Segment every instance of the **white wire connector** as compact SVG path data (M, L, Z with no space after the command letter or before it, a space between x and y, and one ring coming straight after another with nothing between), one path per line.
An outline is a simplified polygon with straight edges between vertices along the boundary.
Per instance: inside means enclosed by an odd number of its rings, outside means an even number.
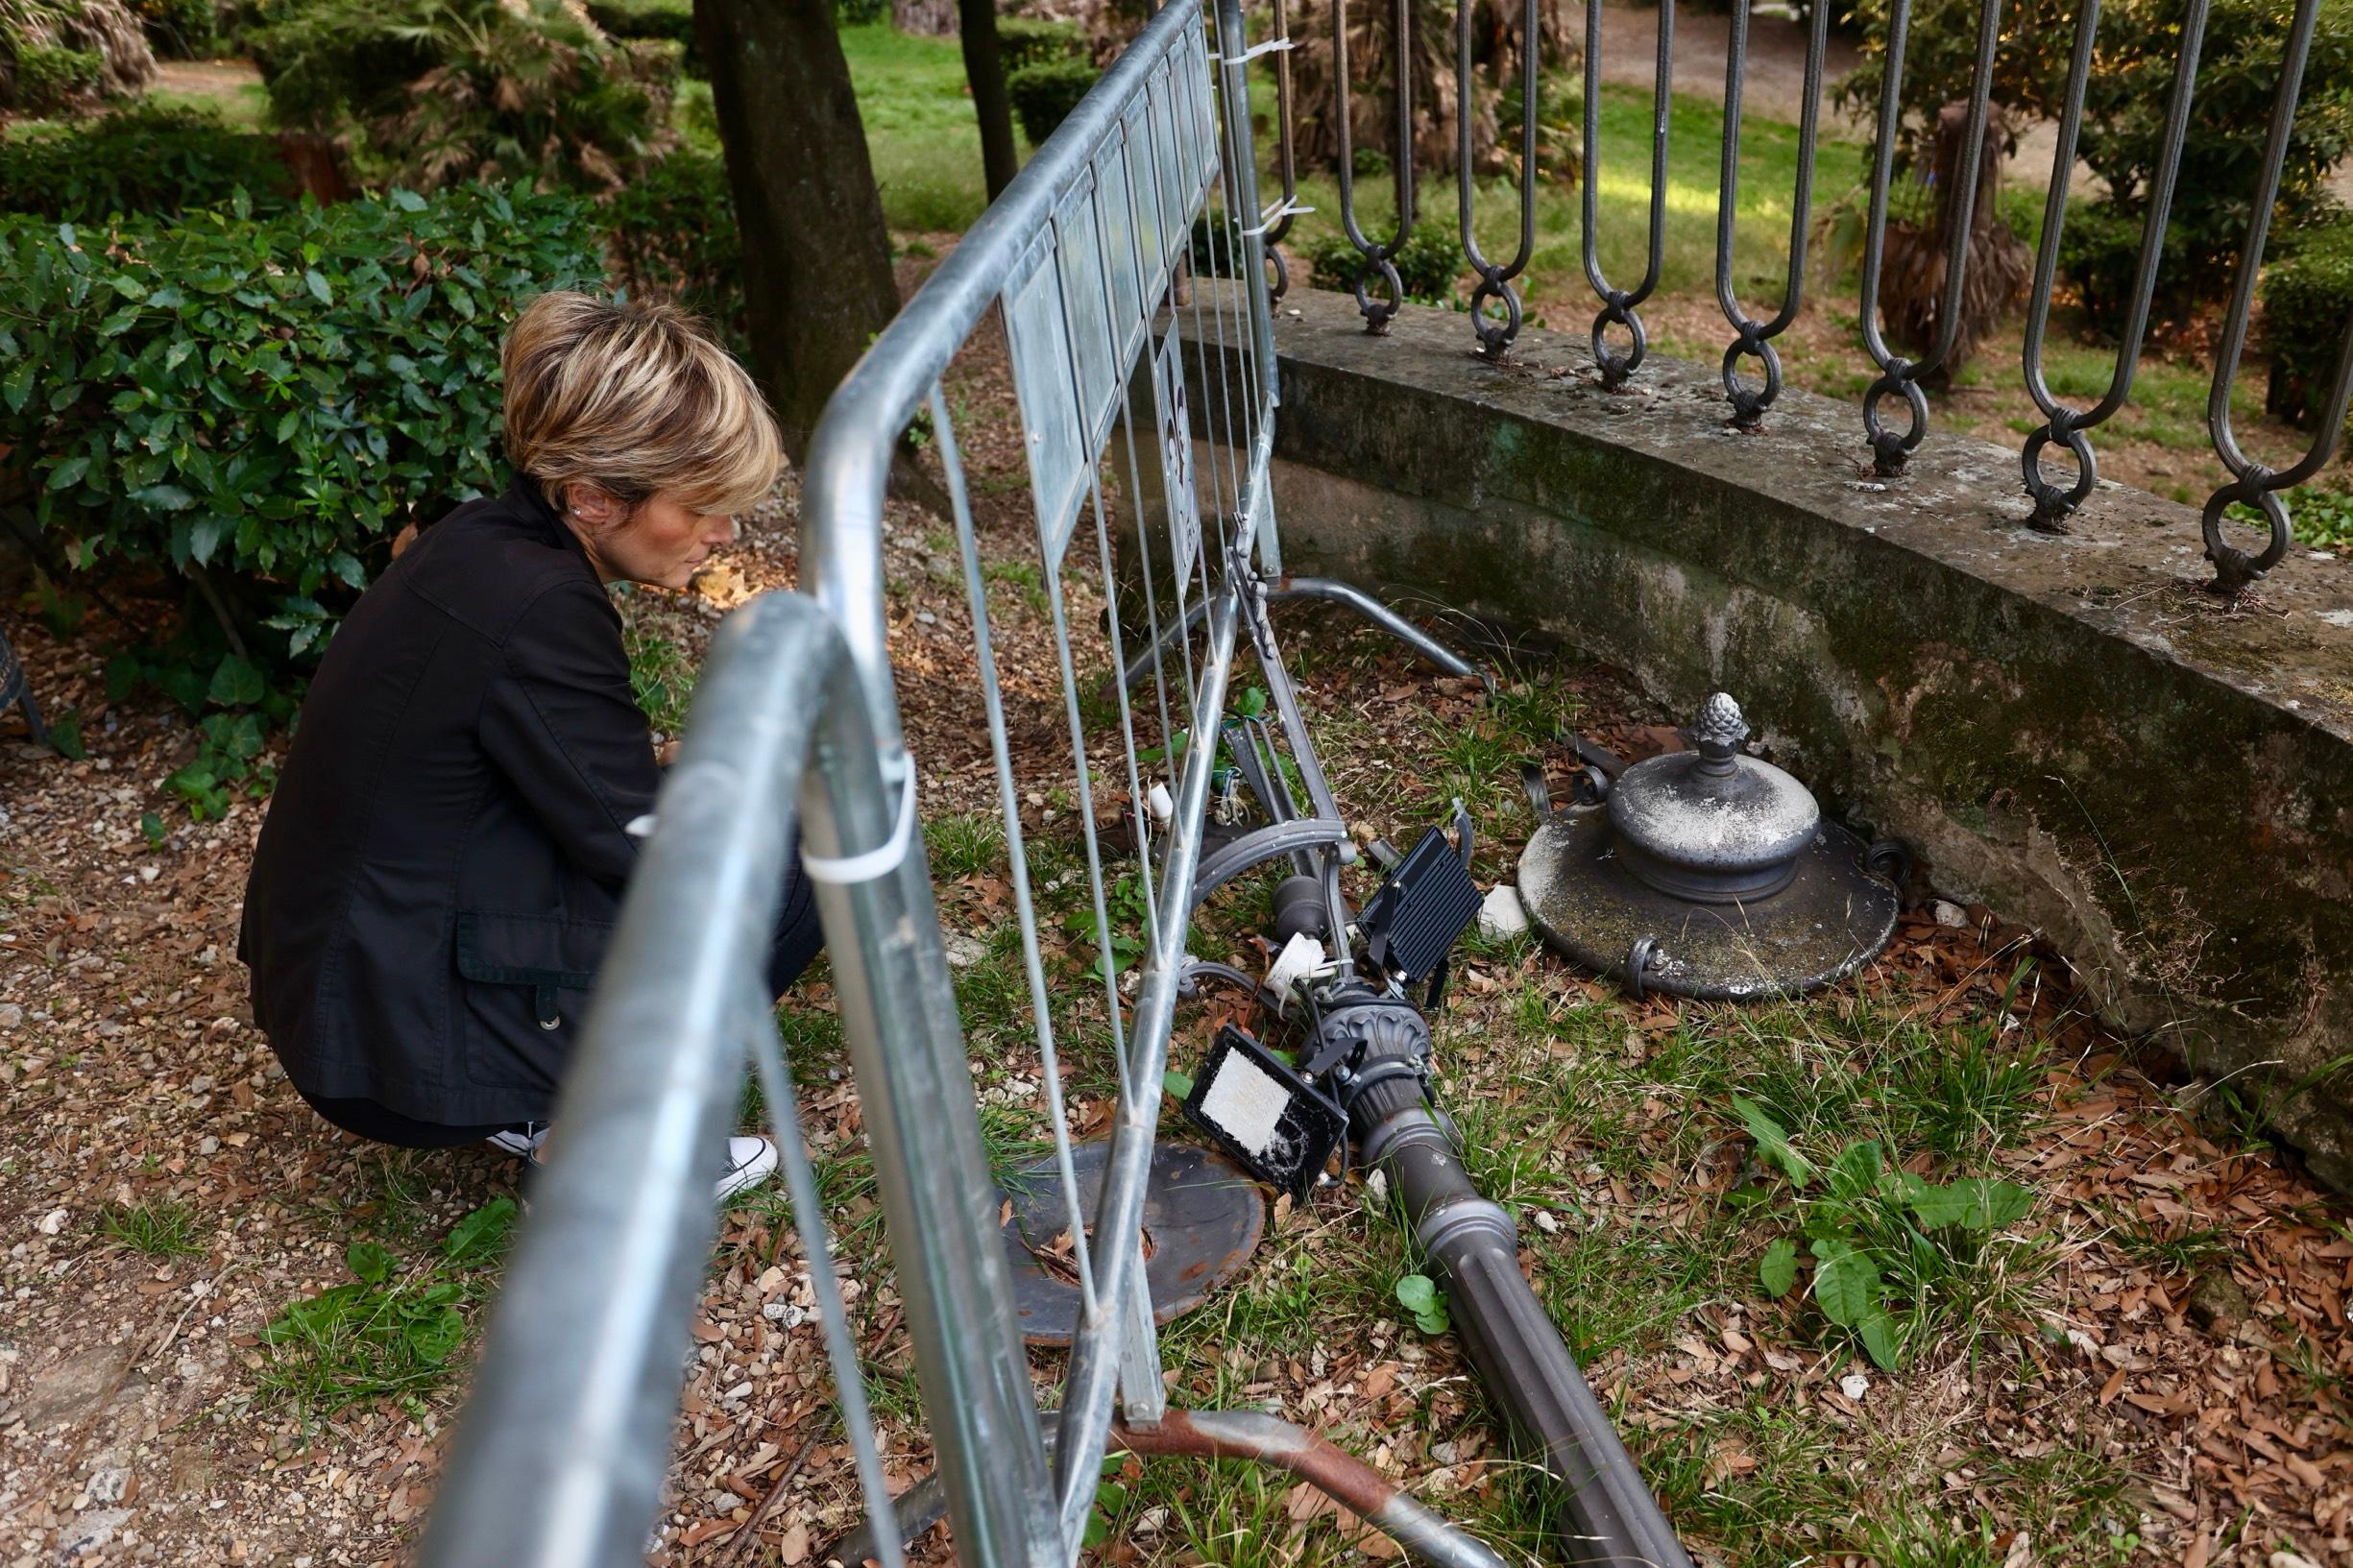
M902 797L895 826L889 839L874 849L853 856L835 857L813 855L804 850L801 857L804 871L812 880L830 885L853 885L875 880L895 871L904 861L912 841L916 815L916 772L910 757L905 774Z

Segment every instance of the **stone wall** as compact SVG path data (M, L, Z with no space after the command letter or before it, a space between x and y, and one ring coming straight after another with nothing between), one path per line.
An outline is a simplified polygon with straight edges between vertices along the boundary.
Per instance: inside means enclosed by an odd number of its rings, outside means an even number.
M1461 316L1409 306L1386 338L1369 337L1345 297L1298 291L1277 312L1281 379L1276 495L1287 565L1409 597L1431 594L1513 632L1546 634L1621 666L1680 711L1717 687L1734 692L1774 757L1808 780L1831 811L1910 841L1933 885L2040 928L2072 961L2109 1021L2161 1040L2200 1072L2263 1089L2277 1126L2332 1183L2353 1188L2353 565L2298 549L2236 610L2207 593L2195 511L2104 483L2065 538L2029 532L2015 452L1974 441L1931 435L1903 478L1873 477L1856 407L1790 390L1753 435L1733 430L1714 370L1653 357L1627 393L1601 391L1582 343L1530 330L1501 367L1475 357Z

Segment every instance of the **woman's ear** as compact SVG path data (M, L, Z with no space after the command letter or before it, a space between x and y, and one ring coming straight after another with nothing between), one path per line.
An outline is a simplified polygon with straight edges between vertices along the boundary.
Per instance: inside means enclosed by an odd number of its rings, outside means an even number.
M626 520L630 508L608 492L591 483L575 481L566 487L563 510L578 521L599 532L607 531Z

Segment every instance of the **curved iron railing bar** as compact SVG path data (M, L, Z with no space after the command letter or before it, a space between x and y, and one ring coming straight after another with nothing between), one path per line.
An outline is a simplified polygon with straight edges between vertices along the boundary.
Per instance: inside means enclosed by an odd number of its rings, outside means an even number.
M2059 401L2047 385L2042 357L2058 251L2101 0L2082 0L2025 331L2023 353L2026 388L2048 422L2030 435L2021 454L2026 491L2035 503L2029 525L2048 531L2063 531L2065 519L2078 508L2098 483L2097 460L2085 433L2113 417L2128 400L2149 315L2171 204L2175 190L2210 0L2191 0L2185 13L2175 79L2170 99L2128 311L2109 386L2095 407L2081 411ZM2040 455L2053 442L2067 446L2078 468L2074 483L2062 489L2042 473Z
M1474 174L1471 157L1471 25L1473 6L1457 4L1457 76L1458 181L1460 232L1467 258L1481 277L1469 303L1471 322L1483 352L1491 359L1502 358L1523 324L1522 301L1510 282L1523 272L1532 257L1535 244L1536 155L1538 102L1538 55L1540 44L1538 0L1524 0L1522 28L1521 161L1519 187L1520 229L1516 253L1511 262L1498 267L1484 255L1474 236ZM1486 305L1500 301L1507 313L1502 323L1492 322L1485 314Z
M1408 241L1416 216L1411 113L1411 7L1415 0L1395 0L1395 45L1397 144L1393 165L1396 193L1396 231L1390 241L1377 245L1367 239L1355 215L1346 0L1333 0L1334 67L1338 147L1338 190L1341 221L1345 233L1365 258L1351 286L1370 333L1382 336L1403 302L1402 282L1393 261ZM1388 298L1376 302L1366 290L1367 277L1377 267Z
M1275 51L1274 69L1279 167L1282 196L1272 223L1263 213L1259 218L1269 272L1269 304L1278 304L1290 286L1289 266L1278 247L1293 228L1298 211L1293 87L1288 48ZM1287 41L1289 37L1287 0L1273 0L1274 37Z
M1670 121L1674 0L1659 0L1647 270L1633 291L1617 290L1608 282L1597 254L1597 199L1600 5L1588 5L1585 35L1582 195L1582 249L1585 274L1604 305L1591 329L1592 351L1605 389L1613 390L1624 384L1646 356L1647 335L1636 310L1655 290L1662 276ZM1608 346L1605 329L1612 325L1626 327L1631 335L1630 350L1622 356Z
M2297 0L2281 66L2281 83L2267 139L2257 195L2215 366L2207 420L2213 446L2233 478L2210 496L2200 519L2207 558L2216 566L2215 590L2236 594L2282 560L2292 538L2289 516L2279 494L2316 473L2333 452L2353 391L2353 320L2341 344L2334 389L2308 454L2291 469L2276 472L2246 457L2237 439L2229 400L2247 335L2256 280L2262 263L2317 12L2317 0ZM2269 526L2267 547L2254 556L2223 541L2220 529L2223 511L2234 500L2257 507Z
M1908 458L1928 434L1929 411L1919 379L1947 363L1957 341L1991 88L1994 58L2000 39L2001 0L1982 0L1955 221L1947 239L1945 291L1939 306L1937 339L1927 359L1915 362L1889 350L1879 327L1879 293L1896 133L1901 117L1902 46L1908 24L1908 5L1899 2L1885 60L1866 243L1860 319L1865 348L1882 373L1863 396L1863 420L1877 472L1884 477L1903 473ZM1887 429L1879 417L1880 402L1891 393L1904 396L1910 422L1900 435Z
M1786 281L1781 309L1770 322L1759 324L1742 312L1734 292L1732 274L1736 226L1741 96L1750 22L1746 4L1732 6L1728 45L1715 280L1718 302L1736 336L1723 356L1721 375L1736 426L1753 430L1783 389L1781 361L1770 341L1792 324L1801 311L1830 6L1811 5L1805 66L1799 147ZM1759 359L1766 380L1762 392L1753 392L1740 382L1735 367L1743 353Z

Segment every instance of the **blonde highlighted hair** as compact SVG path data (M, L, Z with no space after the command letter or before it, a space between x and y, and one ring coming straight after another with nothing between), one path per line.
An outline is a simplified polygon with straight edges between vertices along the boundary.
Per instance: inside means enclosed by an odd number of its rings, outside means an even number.
M577 292L550 292L534 299L510 328L501 350L505 451L510 464L535 480L560 508L570 485L591 484L632 508L661 491L698 513L746 513L768 495L783 463L781 437L765 402L744 369L689 314L664 302L619 304Z

